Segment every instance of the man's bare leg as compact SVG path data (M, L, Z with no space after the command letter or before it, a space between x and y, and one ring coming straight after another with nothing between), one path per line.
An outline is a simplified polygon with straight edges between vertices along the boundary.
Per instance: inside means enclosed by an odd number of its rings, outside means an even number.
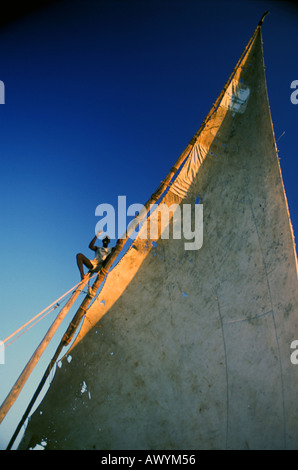
M84 265L90 270L94 269L93 268L93 266L89 259L84 255L81 253L80 253L76 255L77 264L80 272L81 278L83 280L85 276L83 268L83 264Z

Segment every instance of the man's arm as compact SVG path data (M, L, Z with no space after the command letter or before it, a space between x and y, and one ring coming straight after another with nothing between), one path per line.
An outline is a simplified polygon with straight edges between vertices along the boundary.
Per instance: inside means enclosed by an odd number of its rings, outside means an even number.
M92 239L89 245L89 247L92 251L96 251L98 247L95 246L95 243L98 237L102 232L100 232L102 231L98 232L96 236Z

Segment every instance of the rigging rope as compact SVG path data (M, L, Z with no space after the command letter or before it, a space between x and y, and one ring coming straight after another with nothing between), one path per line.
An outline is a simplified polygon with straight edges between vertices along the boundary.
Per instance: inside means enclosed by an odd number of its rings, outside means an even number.
M73 291L80 285L82 281L78 283L61 296L40 312L23 325L1 342L1 347L2 345L3 349L7 347L11 344L40 321L44 318L51 312L55 309L60 306L60 301ZM36 321L24 331L6 345L4 344L6 343L34 321L35 319ZM94 274L94 275L89 278L91 279L97 275L97 273ZM43 315L42 317L40 316Z
M15 341L18 339L25 333L38 323L50 313L60 305L58 304L55 306L46 313L43 316L36 320L36 322L35 322L23 331L17 336L14 338L8 343L4 345L4 349L5 349L9 346Z

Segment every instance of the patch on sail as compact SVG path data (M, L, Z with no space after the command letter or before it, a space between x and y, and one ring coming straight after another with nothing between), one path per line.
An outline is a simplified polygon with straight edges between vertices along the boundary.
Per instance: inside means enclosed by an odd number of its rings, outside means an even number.
M244 113L247 105L250 94L250 88L242 84L235 80L232 80L221 102L221 106L234 112L240 113Z

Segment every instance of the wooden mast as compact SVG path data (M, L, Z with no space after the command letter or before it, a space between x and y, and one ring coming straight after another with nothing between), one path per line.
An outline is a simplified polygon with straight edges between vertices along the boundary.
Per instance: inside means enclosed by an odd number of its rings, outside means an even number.
M82 287L83 287L88 283L89 276L85 276L87 277L82 281L77 289L73 293L69 300L61 310L49 329L38 347L33 354L5 400L0 408L0 423L1 423L11 407L16 400L34 368L35 367L44 351L63 320L70 309L81 292Z

